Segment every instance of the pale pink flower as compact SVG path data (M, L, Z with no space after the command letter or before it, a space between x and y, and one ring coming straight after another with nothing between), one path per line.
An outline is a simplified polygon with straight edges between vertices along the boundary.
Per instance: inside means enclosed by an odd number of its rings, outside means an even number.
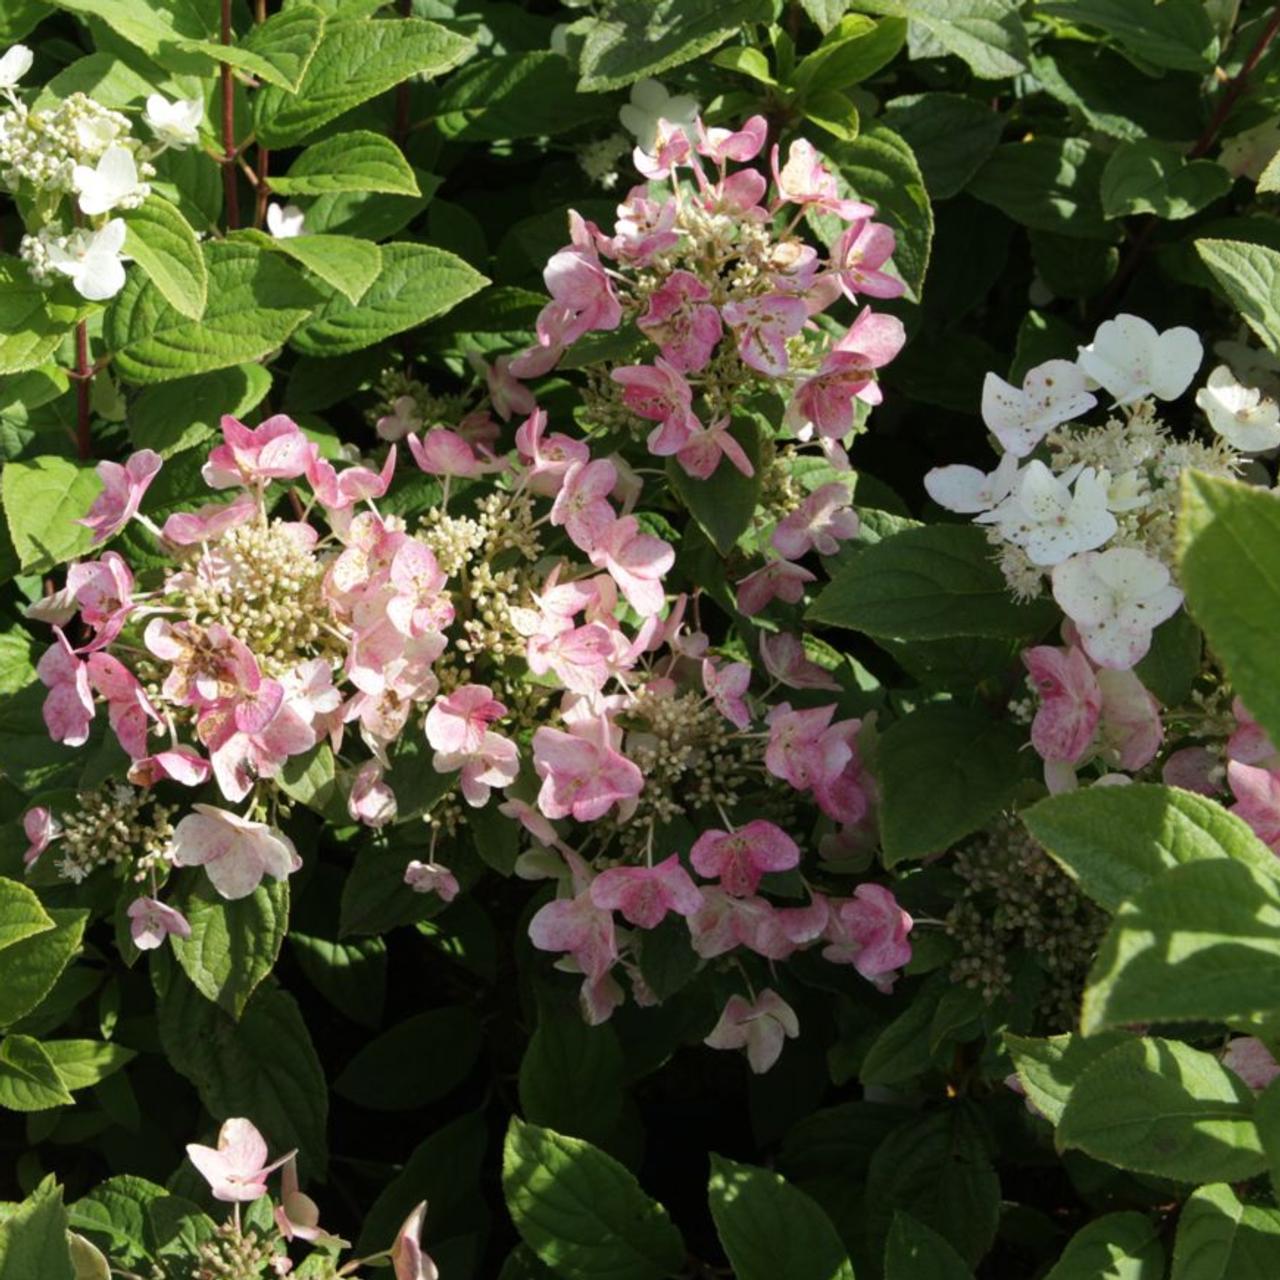
M585 442L557 433L546 435L547 417L545 410L537 409L515 432L515 444L521 458L527 465L526 478L531 491L542 496L553 496L557 493L570 466L579 462L584 463L590 460L589 449Z
M645 267L657 254L676 246L682 234L674 229L678 208L673 198L660 202L649 198L647 183L631 189L623 203L618 206L613 236L607 243L606 251L615 257L636 267Z
M186 786L200 786L211 776L212 768L209 762L191 747L179 744L165 750L134 760L129 769L127 776L135 785L148 787L163 779L171 780Z
M690 417L684 424L688 431L685 441L675 452L677 461L685 472L697 479L707 480L718 467L722 456L727 458L740 473L749 478L754 475L754 468L744 449L730 431L731 418L727 414L704 429L698 429L697 419ZM666 445L673 438L667 425L661 434L665 438L659 442L652 435L648 441L651 451L661 456L668 451Z
M678 855L673 853L666 860L653 866L613 867L598 874L590 884L590 897L594 905L603 910L618 910L628 923L643 929L655 928L670 911L686 917L696 913L702 907L702 895L680 863Z
M252 894L266 874L281 881L300 868L302 863L291 840L282 833L266 824L250 820L214 806L195 803L193 812L182 819L175 828L171 846L172 861L179 866L203 866L215 890L225 899L235 900Z
M501 464L482 457L470 443L456 432L442 427L436 427L427 431L421 439L411 433L406 440L417 466L425 473L440 476L474 477L493 470Z
M690 163L691 145L682 125L660 118L652 151L648 152L638 146L633 151L633 162L637 170L650 180L659 181L668 178L674 168Z
M850 754L837 772L817 776L812 785L813 797L820 810L834 821L849 827L862 822L869 813L875 798L875 782L861 757L858 747L858 738L863 722L857 718L837 722L824 732L819 748L825 753L839 750L838 744L843 742Z
M786 202L801 204L814 204L819 208L837 215L847 222L871 217L875 211L873 207L852 199L842 199L839 195L835 177L825 166L815 148L806 139L797 139L791 143L785 165L779 170L779 150L776 144L772 151L771 164L780 199Z
M220 1129L216 1149L191 1143L186 1147L187 1157L209 1184L214 1199L225 1202L252 1202L267 1193L266 1177L296 1153L291 1152L269 1164L267 1145L261 1134L249 1120L240 1118L227 1119Z
M89 656L87 663L90 683L107 701L109 722L120 744L134 760L147 756L148 720L160 721L160 717L137 678L115 657L105 652L96 652Z
M210 488L223 489L238 486L260 486L273 479L290 479L304 476L317 448L288 415L278 414L268 418L255 428L249 428L230 415L224 415L221 420L223 443L212 449L201 472Z
M574 243L552 255L543 272L544 281L553 300L538 317L537 330L540 343L546 347L567 347L588 331L616 329L621 321L621 307L612 283L601 264L594 248L585 243Z
M404 875L404 883L416 892L421 893L435 892L445 902L452 902L459 892L459 885L453 872L440 864L413 860L408 863Z
M450 694L437 700L426 717L425 730L428 742L436 751L469 755L478 751L491 724L507 714L507 707L494 698L488 686L467 684L455 688Z
M316 452L309 465L306 476L320 504L330 511L343 511L357 503L383 497L390 485L396 462L396 446L392 444L380 472L361 466L347 467L340 473Z
M867 883L858 886L853 897L837 904L832 902L833 909L826 935L830 943L823 951L823 957L834 963L852 963L857 971L880 989L886 992L892 988L895 972L911 960L912 949L908 939L913 925L912 917L899 906L893 894L883 886Z
M128 565L117 552L107 551L99 560L71 565L67 573L66 586L79 608L81 618L89 625L116 633L132 608L133 575Z
M385 603L385 618L404 637L421 637L429 633L442 631L454 619L453 607L444 591L447 579L431 549L415 538L405 538L394 552L387 573L387 583L393 594Z
M777 523L771 538L772 546L787 560L797 560L813 549L823 556L836 555L841 541L855 537L859 530L859 517L850 507L850 491L846 484L836 480L813 491L790 513Z
M29 844L23 855L24 866L31 866L55 838L61 834L61 826L48 808L37 806L27 811L23 817L23 829Z
M704 195L703 204L711 212L721 212L741 217L749 221L765 222L769 214L760 204L767 191L767 179L756 169L743 169L727 176Z
M526 655L530 671L538 677L552 671L564 687L576 693L591 694L599 692L609 680L616 648L613 632L601 623L590 623L555 635L537 634L529 638Z
M801 566L783 559L776 559L741 580L737 586L737 608L748 617L759 612L776 598L795 605L803 598L805 585L816 580L816 575Z
M1239 697L1233 699L1232 712L1237 726L1227 741L1226 752L1228 758L1248 764L1280 769L1280 754L1261 725L1255 720Z
M144 449L131 455L123 465L109 461L100 462L95 469L104 487L92 504L86 516L75 521L92 531L95 545L107 540L124 528L137 513L142 499L162 465L162 458L154 450Z
M905 330L897 317L875 313L864 308L848 332L825 357L817 374L798 386L787 414L789 421L811 423L821 436L836 440L846 435L854 425L854 400L861 400L870 405L879 404L883 397L874 372L893 359L905 343Z
M376 434L381 438L388 441L398 441L410 433L418 430L423 424L416 400L412 396L402 395L391 402L392 413L378 418L375 425Z
M623 516L615 520L590 554L592 563L608 572L635 611L645 617L657 613L667 599L661 581L676 561L674 550L665 540L642 532L635 516Z
M887 225L863 219L852 224L843 232L832 249L831 264L844 294L852 301L860 294L878 298L896 298L903 294L905 287L902 281L880 269L891 258L895 248L895 233Z
M1265 1044L1256 1037L1235 1036L1229 1040L1221 1060L1223 1066L1232 1072L1254 1091L1261 1091L1280 1075L1280 1065Z
M54 627L55 642L42 655L36 666L37 676L49 690L42 707L43 720L52 739L70 746L80 746L87 740L95 711L87 664L72 647L59 627Z
M695 123L698 140L696 146L698 153L722 165L728 160L743 164L755 158L764 146L768 129L766 118L761 115L754 115L746 120L737 130L713 127L705 128L699 118Z
M140 950L149 950L159 948L167 936L172 935L185 939L191 937L191 926L182 913L151 897L143 896L133 901L127 909L127 915L130 921L130 932L133 943Z
M582 886L573 897L558 898L546 904L535 913L529 924L529 936L533 946L540 950L570 953L587 978L599 981L619 958L612 910L599 908L593 901L589 886Z
M768 772L799 790L806 790L820 782L835 778L852 758L852 749L843 734L828 732L836 704L793 710L787 702L776 704L769 714L770 736L765 755L765 765Z
M474 369L481 373L485 380L493 410L504 422L509 421L516 413L527 415L533 413L537 407L534 394L510 372L511 357L507 355L498 355L491 365L476 353L470 353L468 359Z
M764 988L752 1002L739 995L730 996L716 1026L703 1042L710 1047L718 1049L745 1049L751 1070L756 1074L766 1073L778 1060L786 1039L799 1036L799 1023L794 1011L772 988Z
M780 683L794 689L812 688L839 691L841 686L831 673L807 657L802 640L793 633L761 633L760 640L760 655L767 672Z
M1108 759L1124 770L1134 771L1142 768L1154 759L1163 741L1163 729L1158 701L1145 687L1135 672L1100 669L1096 676L1102 697L1100 743Z
M763 819L755 819L732 832L714 829L700 835L690 850L690 862L699 875L711 879L719 879L723 891L735 897L749 897L755 893L765 873L790 870L800 864L800 851L794 840L773 823Z
M1227 764L1227 778L1236 802L1230 809L1252 829L1259 839L1280 855L1280 773L1232 760Z
M703 904L700 910L689 919L691 945L695 953L703 959L713 959L742 946L756 950L763 941L764 950L781 954L793 948L789 942L779 950L776 945L778 937L771 923L775 908L764 899L756 896L740 897L730 894L717 884L702 887Z
M1031 726L1031 743L1044 761L1075 763L1082 759L1092 742L1100 719L1103 696L1093 669L1082 651L1073 646L1064 650L1048 646L1040 646L1024 650L1022 658L1041 702Z
M770 294L727 303L722 308L723 319L735 330L741 358L745 364L768 376L777 377L785 373L788 367L786 340L801 332L808 315L804 302L798 298L781 293Z
M403 1224L392 1247L390 1256L395 1280L439 1280L439 1273L433 1261L421 1248L420 1237L427 1204L423 1201L415 1207Z
M719 311L710 301L710 289L689 271L677 270L669 275L660 288L650 295L647 309L637 320L638 327L660 348L662 355L671 366L682 373L696 372L706 366L724 330Z
M275 1207L274 1218L277 1226L286 1240L300 1239L316 1244L346 1247L349 1243L324 1231L319 1226L320 1211L314 1200L300 1190L295 1157L291 1157L283 1164L280 1194L280 1203Z
M721 714L740 730L745 731L749 728L752 716L745 699L750 682L751 668L748 663L736 662L719 668L708 658L702 662L701 673L704 688Z
M376 758L363 763L355 772L348 798L348 813L353 820L375 829L394 821L397 815L397 801L394 793L384 780L382 765Z
M1190 746L1172 752L1163 763L1161 769L1161 780L1165 785L1179 788L1207 796L1217 796L1222 789L1220 780L1221 769L1218 756L1208 748L1197 746Z
M515 798L509 798L497 806L498 812L518 823L536 842L547 848L555 846L559 841L553 826L536 808L525 801ZM521 873L517 868L517 875Z
M780 908L771 907L757 916L753 935L745 944L765 958L777 960L786 959L804 946L821 937L828 924L830 913L828 901L822 896L815 893L808 905L802 907ZM759 898L750 902L762 902Z
M606 743L544 726L535 731L532 742L534 768L542 782L537 803L544 815L553 820L570 816L581 822L593 821L603 816L610 808L639 796L643 786L643 774L633 762Z
M162 534L166 541L179 546L185 546L214 541L230 530L255 518L258 512L258 502L253 494L247 492L239 495L229 503L205 504L193 512L176 512L168 516L162 528Z
M653 365L622 366L611 371L611 379L623 387L623 403L640 417L662 423L664 428L654 431L649 438L649 449L663 456L677 451L686 441L699 424L691 409L692 390L684 374L661 356L656 357Z
M519 773L519 753L516 744L502 735L487 731L477 752L465 757L437 754L433 759L433 766L446 771L460 766L460 789L466 802L473 807L482 807L488 802L492 789L508 787L516 781Z
M551 508L550 521L555 526L563 526L571 541L584 552L591 553L605 536L617 517L607 497L617 483L617 472L612 462L605 459L572 463L565 472L562 484Z

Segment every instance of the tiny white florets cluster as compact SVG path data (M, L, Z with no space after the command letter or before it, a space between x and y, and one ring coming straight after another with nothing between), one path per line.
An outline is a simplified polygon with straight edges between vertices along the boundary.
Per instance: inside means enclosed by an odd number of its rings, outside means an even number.
M1176 438L1157 404L1177 400L1187 391L1204 357L1201 341L1192 330L1181 326L1160 332L1138 316L1122 315L1104 323L1074 361L1054 358L1029 370L1018 387L989 372L983 389L982 418L1004 454L990 474L959 464L935 469L926 476L925 486L936 502L985 526L1010 591L1020 599L1033 599L1048 588L1079 634L1084 653L1100 667L1127 671L1147 653L1154 628L1180 608L1182 597L1173 577L1180 478L1190 468L1225 477L1238 473L1246 455L1280 447L1280 410L1265 386L1243 386L1225 363L1216 367L1195 398L1215 433L1209 440ZM1099 390L1111 396L1112 413L1101 426L1080 425L1079 420L1097 406Z
M197 144L204 107L201 99L172 102L155 93L147 99L144 117L156 140L149 144L133 136L130 118L77 91L47 107L33 107L18 98L15 88L32 65L33 55L24 45L14 45L0 59L0 92L9 102L0 113L0 184L29 198L29 226L18 251L37 283L49 284L59 275L67 277L81 297L98 302L114 296L123 287L125 224L116 214L139 207L151 195L150 179L155 176L154 158L167 148L181 148ZM64 204L69 198L74 203L76 228Z

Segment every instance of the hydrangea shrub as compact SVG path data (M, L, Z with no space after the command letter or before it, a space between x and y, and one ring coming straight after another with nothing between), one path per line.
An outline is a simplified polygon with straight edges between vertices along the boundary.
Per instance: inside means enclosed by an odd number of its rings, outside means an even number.
M1207 1280L1280 1274L1280 714L1274 636L1280 625L1280 244L1276 230L1280 13L1250 3L876 0L594 0L580 4L22 0L0 16L0 803L0 1103L6 1150L0 1280L308 1277L827 1280Z

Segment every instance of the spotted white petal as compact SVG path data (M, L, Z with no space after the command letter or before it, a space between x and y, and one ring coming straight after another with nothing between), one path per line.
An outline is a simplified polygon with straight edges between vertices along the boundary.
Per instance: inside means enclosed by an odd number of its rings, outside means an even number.
M958 464L933 469L925 476L924 483L929 496L944 509L963 514L975 514L995 508L1011 491L1018 475L1018 460L1012 453L1006 453L995 471L985 474L974 467Z
M993 373L988 373L984 382L981 411L984 422L1005 449L1020 458L1028 455L1052 428L1081 416L1095 406L1096 398L1087 390L1084 372L1072 361L1054 359L1028 370L1019 389Z
M1227 365L1218 365L1211 373L1205 386L1196 392L1196 404L1205 414L1213 430L1234 448L1243 453L1261 453L1280 446L1280 406L1258 388L1241 384Z
M1187 389L1203 357L1203 346L1194 331L1181 325L1160 333L1148 322L1140 317L1123 314L1100 325L1091 344L1080 349L1077 363L1087 376L1108 391L1118 405L1126 405L1149 395L1165 400L1176 399Z

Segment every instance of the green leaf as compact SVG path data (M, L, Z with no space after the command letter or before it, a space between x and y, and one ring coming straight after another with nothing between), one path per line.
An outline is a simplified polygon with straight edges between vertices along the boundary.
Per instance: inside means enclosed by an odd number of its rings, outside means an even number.
M1018 1036L1005 1032L1004 1041L1030 1103L1054 1125L1059 1122L1073 1087L1085 1070L1113 1048L1127 1041L1127 1037L1118 1031L1085 1037L1077 1034L1063 1034L1044 1039Z
M436 124L446 137L458 140L475 141L551 136L577 128L586 123L612 115L616 108L605 96L564 92L574 70L564 56L549 49L487 56L474 60L449 78L435 107Z
M352 16L330 18L318 46L293 94L271 86L261 91L255 99L255 124L261 143L272 148L286 148L302 142L324 125L411 76L437 76L462 62L475 48L469 40L437 24L418 18L375 19Z
M1210 647L1219 658L1234 689L1268 733L1280 740L1280 689L1275 678L1275 633L1280 624L1280 502L1268 490L1191 472L1184 478L1179 532L1181 581L1189 611L1205 632Z
M587 1142L512 1118L504 1146L502 1184L508 1211L521 1238L557 1274L571 1280L595 1280L606 1275L612 1280L659 1280L683 1269L685 1244L664 1208L646 1196L631 1173L617 1161Z
M333 1083L334 1092L364 1108L375 1110L409 1110L441 1099L459 1085L471 1069L481 1048L482 1033L478 1018L470 1009L460 1006L449 1006L414 1016L384 1032L360 1049Z
M897 1085L920 1075L930 1067L932 1058L928 1032L942 995L942 990L935 979L927 984L899 1015L882 1028L868 1046L857 1075L863 1084Z
M1150 652L1133 668L1143 685L1167 707L1182 705L1191 697L1194 683L1201 673L1203 642L1202 632L1185 610L1181 610L1156 628Z
M713 1153L708 1191L711 1212L722 1246L739 1280L854 1280L853 1271L840 1238L826 1215L810 1197L770 1170L737 1162Z
M914 155L928 193L935 200L948 199L961 191L994 150L1003 132L1004 119L984 103L958 93L929 92L892 98L886 105L881 120L907 143Z
M127 229L124 252L137 262L169 305L184 316L196 321L204 314L208 293L208 271L193 229L173 203L152 194L141 206L120 212Z
M768 0L606 0L586 29L586 38L579 57L579 92L619 89L647 76L653 76L709 53L731 37L744 23L771 21L774 9Z
M769 60L761 50L749 46L733 45L718 50L711 59L712 64L742 74L760 83L771 86L776 86L777 82L770 67Z
M81 1039L44 1041L41 1047L52 1062L63 1085L69 1092L94 1086L123 1068L136 1056L134 1050L110 1042Z
M35 1112L73 1103L73 1099L50 1056L38 1041L28 1036L11 1034L0 1040L0 1107L21 1112ZM5 1274L0 1266L0 1275Z
M76 1280L68 1245L66 1211L63 1204L61 1188L50 1175L42 1181L33 1193L0 1222L0 1280L70 1280Z
M689 476L673 457L666 464L667 477L677 495L722 555L727 555L750 524L756 508L761 484L759 431L751 416L738 415L729 430L742 447L753 468L753 476L746 477L723 455L714 473L706 481Z
M1218 55L1218 43L1207 8L1200 0L1039 0L1034 7L1038 13L1064 18L1071 23L1099 28L1132 54L1157 66L1201 72L1210 71Z
M88 914L83 910L49 908L47 912L55 927L11 944L3 953L4 982L0 986L0 1026L10 1025L34 1010L50 991L80 946Z
M36 368L46 363L79 319L95 308L80 301L68 284L59 282L50 289L33 281L25 263L16 258L0 257L0 376Z
M1108 219L1149 212L1165 220L1186 219L1230 191L1232 178L1219 163L1205 159L1188 160L1179 144L1148 139L1124 143L1111 155L1102 174L1100 193L1104 214Z
M914 299L921 297L930 256L934 227L932 211L919 166L907 141L878 121L865 127L855 140L829 147L827 156L855 197L875 205L878 219L893 227L898 240L892 262Z
M908 19L913 26L912 41L914 47L916 29L925 37L930 53L944 52L959 56L979 78L996 79L1019 75L1026 70L1029 56L1026 31L1016 5L1009 0L967 0L961 5L948 0L859 0L858 9L867 12Z
M835 91L824 91L806 97L803 110L806 118L843 142L854 142L859 135L860 119L856 108L850 99L843 93Z
M548 1002L540 1002L537 1026L522 1059L519 1072L519 1096L521 1111L531 1121L560 1133L598 1143L606 1141L620 1120L624 1095L624 1063L616 1033L608 1023L589 1027L576 1007L559 1008Z
M1213 858L1184 864L1160 874L1130 901L1121 905L1092 967L1084 998L1080 1026L1085 1033L1129 1024L1241 1019L1280 1012L1280 883L1229 858Z
M322 1176L327 1160L325 1132L329 1099L324 1075L306 1024L293 997L273 986L262 986L252 995L238 1023L199 993L183 975L173 969L159 1003L159 1034L170 1064L194 1084L206 1109L219 1121L234 1116L252 1116L275 1152L298 1148L303 1177Z
M275 965L287 928L289 909L289 889L287 881L266 882L245 898L229 901L218 895L202 875L188 878L173 905L186 916L191 927L190 938L173 937L172 944L178 962L196 989L238 1019L254 991Z
M1129 1040L1101 1057L1082 1074L1072 1090L1057 1130L1057 1142L1129 1171L1192 1182L1243 1180L1257 1175L1267 1167L1252 1116L1253 1097L1248 1087L1211 1056L1178 1041L1145 1038Z
M907 859L943 852L954 842L980 828L992 816L1010 804L1021 785L1023 734L1010 723L992 721L982 710L944 703L924 706L889 727L879 739L878 758L882 798L880 824L885 862L890 866Z
M1275 875L1276 859L1243 822L1206 797L1173 788L1141 783L1122 788L1094 788L1048 797L1020 814L1030 833L1078 883L1083 892L1108 911L1114 911L1171 867L1206 859L1234 859L1263 874Z
M891 62L906 41L907 23L899 18L886 18L875 24L862 15L852 15L845 18L825 37L820 45L800 62L789 84L807 100L812 95L846 89L867 79Z
M1160 1280L1164 1275L1165 1258L1157 1227L1147 1216L1134 1212L1106 1214L1088 1224L1072 1237L1059 1260L1046 1276L1044 1280L1097 1280L1102 1277L1112 1280Z
M974 526L940 525L905 529L859 552L820 593L806 615L812 621L855 630L874 637L899 640L931 640L973 636L1029 640L1037 637L1052 625L1053 609L1046 601L1022 606L1011 598L1003 576L991 558L991 549L983 531Z
M192 321L167 304L154 285L135 272L107 311L103 333L118 373L131 382L158 383L258 359L278 349L320 299L320 295L274 253L267 253L243 241L206 243L203 247L209 278L209 300L200 322Z
M290 166L287 176L270 178L272 192L289 195L318 195L341 191L374 192L418 196L420 190L412 169L397 146L389 139L364 129L334 135L305 149Z
M905 1211L943 1236L969 1266L975 1266L994 1241L1000 1214L1000 1181L990 1162L984 1138L972 1113L965 1104L949 1104L942 1109L921 1114L900 1125L878 1147L872 1157L866 1181L866 1223L875 1241L886 1239L895 1211Z
M1185 1202L1179 1216L1174 1248L1171 1280L1269 1280L1280 1272L1280 1210L1259 1205L1244 1205L1230 1186L1219 1183L1197 1188Z
M307 979L320 993L349 1018L366 1026L376 1028L380 1025L385 996L387 960L387 946L380 937L344 942L333 941L292 930L288 936L299 965Z
M332 356L351 353L438 316L481 289L489 281L452 253L429 246L405 242L382 245L382 266L377 278L356 306L335 293L293 334L292 345L305 355Z
M0 951L25 939L52 929L55 923L45 910L34 892L25 885L6 877L0 877Z
M964 1261L944 1238L907 1214L900 1211L895 1214L886 1247L885 1262L885 1280L972 1280L972 1273Z
M1264 245L1230 240L1201 239L1195 242L1196 251L1232 304L1272 352L1280 355L1280 252ZM1204 482L1198 479L1186 482L1193 489L1203 486Z
M325 25L325 14L314 5L299 3L270 15L265 22L255 23L241 40L238 49L239 55L252 55L253 63L238 63L268 82L290 92L296 92L320 42Z
M7 462L0 477L0 488L9 534L23 570L42 573L85 552L92 544L92 531L76 522L85 515L103 486L92 467L80 465L61 457L51 456Z
M199 54L201 42L216 41L218 37L216 11L196 0L168 0L164 3L152 3L147 0L51 0L58 9L102 21L124 40L163 65L166 57L186 45L191 46L193 53ZM212 60L208 60L208 69L212 71Z
M52 6L44 0L7 0L5 7L0 13L0 43L7 45L18 42L31 31L52 11Z
M979 199L994 206L1021 225L1072 237L1092 239L1111 239L1115 232L1105 219L1100 196L1101 177L1106 162L1104 154L1084 139L1039 137L998 146L970 183L967 190Z
M245 229L235 233L235 240L249 242L260 250L284 255L313 274L324 284L337 291L352 305L359 303L377 278L384 264L381 247L369 240L345 235L309 234L277 239L255 229Z
M242 420L262 401L271 389L271 372L259 364L246 364L146 387L131 401L128 422L130 439L136 448L150 448L167 458L204 443L219 431L221 418L225 413Z

